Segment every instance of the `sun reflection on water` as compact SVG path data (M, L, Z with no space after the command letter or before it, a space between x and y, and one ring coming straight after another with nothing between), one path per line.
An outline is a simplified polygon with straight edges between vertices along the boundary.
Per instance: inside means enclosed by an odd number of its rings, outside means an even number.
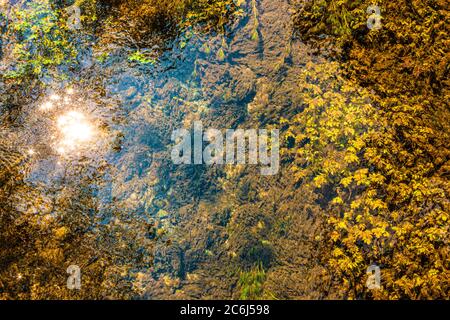
M58 117L57 122L57 127L61 135L61 139L57 145L57 150L60 154L64 154L68 152L79 150L79 149L88 145L88 143L92 141L95 135L95 131L92 125L82 112L75 111L70 111Z
M99 136L101 135L101 130L97 129L98 125L95 117L93 117L92 110L88 101L84 101L73 88L67 88L64 92L52 93L40 104L38 108L41 113L50 124L48 133L54 149L59 155L71 157L81 155L81 151L86 151L94 145L98 145ZM30 148L27 154L32 155L35 153Z

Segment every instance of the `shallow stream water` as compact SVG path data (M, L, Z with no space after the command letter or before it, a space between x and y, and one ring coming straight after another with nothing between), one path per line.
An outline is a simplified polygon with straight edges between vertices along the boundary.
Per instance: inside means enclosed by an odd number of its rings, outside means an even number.
M155 40L150 39L137 44L126 26L96 31L81 30L77 46L80 69L67 72L70 76L63 80L46 77L47 90L39 93L27 92L19 112L6 109L0 110L5 141L26 158L25 188L12 194L16 210L35 214L46 220L57 220L61 203L78 203L78 208L93 218L92 230L124 221L133 226L156 225L159 230L164 229L162 240L148 251L143 244L142 252L152 256L147 265L134 267L133 274L147 282L143 285L142 296L148 298L160 298L157 291L144 289L153 281L145 277L150 274L169 274L186 280L186 273L195 274L198 262L211 253L200 246L193 255L186 254L180 242L180 208L205 202L213 203L221 187L218 180L221 168L215 169L192 165L177 167L170 161L171 134L174 129L191 127L193 122L201 120L205 126L220 129L251 128L255 125L254 114L263 114L261 125L276 124L295 101L295 76L307 63L319 58L311 55L311 50L294 38L289 1L250 0L242 4L242 14L234 18L223 33L195 33L189 30ZM219 289L217 293L210 292L210 288L198 288L187 293L196 298L200 295L226 297L232 294L229 288ZM151 63L130 62L129 55L137 49L152 54L156 60ZM87 126L90 135L81 140L76 134L78 130L85 131ZM135 238L147 237L140 230L136 230ZM37 196L42 199L40 207L32 203ZM191 249L196 246L194 236L187 247ZM32 190L31 198L22 194L23 190ZM206 224L199 219L198 228L204 228ZM201 276L206 277L207 270L203 270ZM191 225L196 228L195 220Z

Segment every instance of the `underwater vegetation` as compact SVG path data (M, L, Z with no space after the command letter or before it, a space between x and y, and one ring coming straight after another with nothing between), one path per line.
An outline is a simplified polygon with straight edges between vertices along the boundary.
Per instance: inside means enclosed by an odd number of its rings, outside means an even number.
M382 28L368 33L362 14L368 5L368 1L309 1L299 11L294 19L301 36L319 47L322 42L332 42L336 48L329 56L338 59L346 77L373 92L372 104L377 107L378 118L369 117L375 132L360 135L353 146L348 146L346 157L355 169L353 174L341 176L335 181L324 178L321 184L331 184L337 197L329 202L333 214L329 217L332 228L330 239L333 249L329 262L338 272L352 297L357 297L362 289L357 283L362 274L356 271L360 262L381 262L385 284L382 291L376 292L375 297L394 299L404 298L425 299L448 297L449 276L448 267L449 197L448 162L449 120L448 116L449 84L448 25L449 15L447 5L441 1L380 1Z
M440 0L412 1L378 1L375 7L373 1L273 0L156 0L131 1L73 0L0 1L0 299L448 299L450 280L449 236L450 216L449 145L450 141L448 3ZM218 130L255 128L280 130L280 171L274 176L262 176L257 165L175 165L171 160L172 132L177 129L192 130L195 120ZM80 287L73 290L67 282L71 265L81 269ZM372 266L381 271L381 284L374 289L367 280Z

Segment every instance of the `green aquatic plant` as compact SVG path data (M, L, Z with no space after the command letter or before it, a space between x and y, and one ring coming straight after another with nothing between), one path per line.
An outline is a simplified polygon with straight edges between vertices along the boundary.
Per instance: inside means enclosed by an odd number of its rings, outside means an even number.
M97 56L97 60L101 63L104 63L110 56L111 55L107 52L104 52L102 53Z
M205 42L202 47L203 52L208 55L211 53L211 49L208 43L206 42Z
M225 54L226 46L226 42L225 38L223 38L221 46L217 53L216 57L219 61L223 61L224 60L226 56Z
M224 34L226 29L226 25L239 10L232 0L197 1L183 0L146 0L144 1L118 1L108 7L114 8L105 11L103 19L104 27L101 33L100 45L108 45L115 41L117 32L123 35L127 43L134 48L141 48L158 47L153 54L157 56L170 41L178 37L177 43L180 49L184 49L193 37L200 38L203 33L212 31ZM146 64L155 62L137 52L130 57L132 61ZM223 60L225 48L217 55L219 60ZM209 53L211 49L205 47L205 52ZM148 37L152 33L157 36Z
M195 1L189 1L187 8L188 8L187 13L182 21L181 25L184 27L189 27L198 26L207 31L212 30L221 31L234 13L238 12L238 7L234 0L214 0L210 1L206 0L199 0Z
M251 36L252 40L257 41L259 40L259 32L258 27L259 29L258 11L256 3L256 0L252 0L252 7L253 21L253 25L252 34Z
M255 300L262 299L264 294L263 284L266 279L266 275L262 265L254 266L250 271L240 273L238 284L240 292L239 299L244 300Z
M51 6L49 1L43 0L29 2L25 7L15 7L11 10L10 23L7 31L7 35L10 39L14 39L11 54L13 58L11 69L6 72L4 76L6 78L15 79L20 82L22 78L26 76L39 77L55 71L53 68L60 65L73 63L77 53L75 46L70 37L70 33L61 17Z
M128 58L129 61L133 61L137 62L141 64L155 64L156 62L156 60L152 58L148 57L142 52L138 50L129 55Z
M294 21L303 38L315 37L323 35L330 35L343 37L351 34L353 30L356 30L366 23L367 17L365 9L362 4L366 3L370 5L372 1L335 1L315 0L306 2L297 0L295 4L301 8L294 14Z

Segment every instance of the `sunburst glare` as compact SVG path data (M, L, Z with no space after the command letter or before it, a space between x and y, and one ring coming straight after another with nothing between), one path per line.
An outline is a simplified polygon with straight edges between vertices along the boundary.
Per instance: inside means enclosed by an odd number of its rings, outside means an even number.
M82 147L87 145L93 138L95 134L93 127L90 122L86 119L85 115L77 111L70 111L60 116L57 120L57 126L59 131L61 135L61 139L57 147L58 153L64 154L70 151L77 150Z

